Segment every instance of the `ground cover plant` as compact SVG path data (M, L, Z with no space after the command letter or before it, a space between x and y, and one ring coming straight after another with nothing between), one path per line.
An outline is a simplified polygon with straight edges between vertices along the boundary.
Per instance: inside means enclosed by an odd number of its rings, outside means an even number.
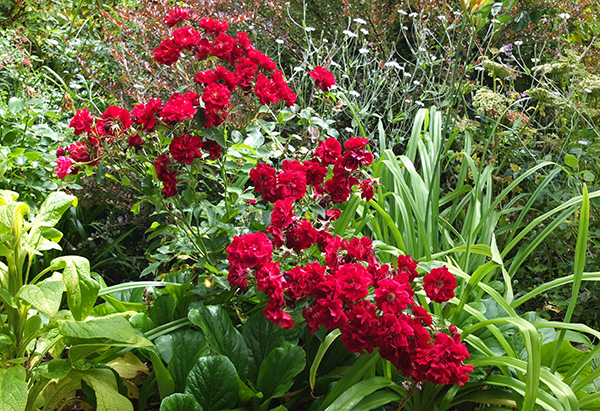
M159 1L144 12L133 6L106 10L102 33L116 59L107 66L92 57L83 67L98 71L98 84L115 92L116 99L93 95L89 79L83 96L71 93L73 116L57 118L56 131L36 155L20 148L30 126L47 123L47 105L40 111L17 91L7 93L4 134L20 142L5 149L6 188L29 193L28 174L54 184L25 196L26 204L13 191L3 191L0 215L3 265L0 269L1 338L0 392L10 409L83 409L424 410L501 409L594 410L598 401L598 330L580 308L600 277L594 270L597 196L594 144L597 131L594 69L588 64L595 48L593 4L583 3L564 11L546 2L540 14L529 4L466 2L435 8L429 2L412 2L397 10L386 26L380 13L391 6L373 2L368 15L358 15L355 3L344 4L349 16L330 15L310 4L255 3L250 10L226 1L206 9ZM73 194L96 194L115 206L111 209L97 202L81 208ZM82 1L72 13L71 29L94 10ZM548 38L535 44L526 36L537 27L546 27ZM113 242L96 250L94 235ZM35 168L40 156L53 167ZM544 274L529 279L532 265ZM71 194L46 192L68 186ZM334 22L343 24L338 32L326 29ZM555 18L553 25L541 26L544 18ZM120 66L119 81L110 70Z

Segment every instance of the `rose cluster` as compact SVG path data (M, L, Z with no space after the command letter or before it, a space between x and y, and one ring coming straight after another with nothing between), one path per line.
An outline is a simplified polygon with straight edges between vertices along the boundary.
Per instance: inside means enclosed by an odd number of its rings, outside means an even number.
M320 142L311 159L302 162L284 160L281 172L266 164L260 163L250 173L250 178L254 183L256 191L260 192L263 200L273 203L286 198L297 200L305 197L308 187L312 188L315 197L321 198L322 205L332 202L339 203L346 201L351 193L352 187L360 185L361 196L368 201L374 196L373 186L375 182L370 179L360 180L360 167L370 165L373 160L373 154L367 149L368 141L363 138L354 137L349 139L344 145L344 151L339 140L332 138ZM332 166L333 172L331 178L325 179L329 172L329 166Z
M58 150L56 173L59 178L64 178L69 174L77 174L82 165L94 166L103 158L111 158L124 152L129 148L141 150L146 142L157 142L154 133L158 130L172 130L185 120L183 130L190 129L189 121L201 110L204 119L203 128L211 128L220 125L228 118L231 105L237 92L248 96L252 91L263 104L276 103L282 99L289 106L294 104L296 97L283 78L272 59L255 48L246 33L239 33L234 37L225 34L229 24L208 18L200 19L185 8L179 7L171 10L163 21L171 28L182 22L193 22L197 28L191 26L175 28L172 33L172 38L165 40L154 50L154 60L160 64L171 65L178 61L185 50L206 64L206 70L198 72L194 77L195 91L174 94L164 103L158 98L151 98L145 103L137 104L131 112L116 106L111 106L99 117L93 117L87 109L78 110L70 124L76 135L85 135L87 139ZM157 177L163 184L163 195L168 198L177 194L177 177L186 164L191 165L196 158L218 159L223 149L217 142L201 138L198 134L202 134L200 129L195 132L181 133L173 138L166 153L159 147L157 152L145 151L149 157L155 156L154 165Z
M380 263L375 254L372 241L368 237L344 239L331 233L327 220L339 217L339 209L328 209L320 230L305 218L298 218L293 210L307 194L307 186L313 187L313 195L324 206L346 201L358 180L355 176L361 166L371 164L372 156L364 139L350 138L342 148L337 140L330 138L319 144L312 159L304 161L284 161L281 171L260 163L249 175L265 201L274 203L267 233L258 232L235 237L227 249L230 266L228 281L233 286L246 289L250 281L269 298L263 313L270 321L285 328L293 327L294 322L287 310L302 306L302 314L309 329L313 332L323 326L328 329L341 329L341 338L348 350L360 353L378 348L381 356L391 361L400 371L418 381L428 381L438 384L465 384L472 367L462 364L469 355L458 334L438 334L432 339L429 329L433 321L427 310L417 304L414 298L417 263L409 256L399 256L395 267ZM456 278L444 267L432 269L423 279L423 290L432 301L444 302L455 296ZM312 259L302 265L294 265L304 251L311 249ZM363 198L370 199L373 193L362 192ZM438 366L430 368L430 361L435 361Z
M197 27L187 26L174 29L171 38L165 40L155 49L153 58L157 63L170 66L177 62L184 51L188 51L200 61L205 61L214 56L218 62L216 67L197 73L194 78L195 82L204 88L201 99L202 99L206 120L205 127L213 127L219 125L227 118L234 91L238 90L246 94L252 91L259 99L262 104L269 104L284 100L289 107L296 102L296 96L285 81L281 70L277 70L276 65L271 58L255 48L247 34L239 31L234 38L225 33L229 28L227 22L221 22L208 18L199 19L184 9L177 8L170 11L164 22L172 28L182 22L192 23Z
M378 348L381 356L390 361L405 375L417 381L427 381L437 384L464 384L473 368L462 363L470 356L465 346L460 343L460 335L451 329L452 337L438 332L433 339L428 329L434 321L427 311L414 301L414 288L417 263L409 256L399 256L396 267L380 263L375 256L371 240L366 237L347 240L323 231L312 228L285 245L293 248L300 239L303 247L315 245L324 252L324 263L315 261L284 271L280 262L274 261L274 251L279 248L265 233L253 233L235 237L227 250L231 266L228 278L231 285L246 289L250 278L269 299L263 312L270 321L285 328L291 328L295 322L285 309L303 307L302 314L310 331L313 332L323 326L328 329L341 329L341 339L349 351L360 353ZM452 297L456 282L445 267L434 269L422 279L427 285L432 277L437 288L424 287L426 293L433 301L444 301ZM438 283L446 284L441 293Z

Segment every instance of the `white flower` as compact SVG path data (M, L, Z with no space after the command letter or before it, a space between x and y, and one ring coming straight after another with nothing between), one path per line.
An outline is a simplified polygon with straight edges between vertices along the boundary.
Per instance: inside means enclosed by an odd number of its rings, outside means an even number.
M368 35L369 33L369 31L363 28L360 29L360 30L364 35Z
M338 68L342 66L338 63L332 60L330 64L333 66L338 67Z
M568 20L571 17L569 13L562 13L558 15L558 17L564 20Z
M349 76L347 74L343 74L342 77L342 78L349 79Z
M360 18L356 18L352 20L357 23L362 25L366 24L366 21Z
M413 83L415 85L420 85L420 81L416 80L414 80Z
M398 9L398 13L402 15L406 16L407 14L405 11L400 9L399 11Z
M414 18L418 17L418 13L414 12L411 12L409 15L409 17Z
M355 33L349 30L344 30L343 33L344 34L351 38L356 37L358 37L359 36Z
M385 67L392 67L398 69L402 69L402 67L395 61L389 61L384 64Z
M427 49L421 46L417 49L422 52L426 52L427 50Z
M353 133L353 129L349 127L347 127L346 126L345 131L349 133Z
M514 45L519 46L521 46L523 43L524 42L520 40L516 40L515 42L514 40Z
M446 21L447 19L447 17L442 15L441 15L437 17L440 21Z
M278 44L284 44L284 41L281 39L277 39L274 41Z
M592 90L588 88L584 88L583 91L584 93L588 93L588 94L592 92Z
M315 31L315 28L313 27L308 26L303 29L307 32L310 32Z
M360 50L359 48L359 53L364 54L370 53L368 52L370 51L366 48L361 48Z
M480 66L477 66L473 68L478 71L482 71L485 70L484 67Z
M412 77L412 74L407 72L405 72L403 73L404 77L410 77L408 78Z
M296 72L299 72L304 71L304 68L300 67L301 66L297 66L292 69Z
M406 31L407 29L408 31L408 27L406 26L402 26L402 30Z
M533 58L530 60L534 63L537 63L541 60L538 58Z
M351 95L355 97L359 97L360 95L360 93L354 90L352 90L348 93Z
M418 106L424 107L425 104L423 102L419 101L415 101L415 104L420 105Z
M431 55L431 57L432 61L436 61L437 60L437 56L433 55Z

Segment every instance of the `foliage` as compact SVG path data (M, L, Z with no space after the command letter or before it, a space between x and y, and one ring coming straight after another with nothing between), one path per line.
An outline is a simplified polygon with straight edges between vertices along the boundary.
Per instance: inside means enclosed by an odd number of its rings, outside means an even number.
M4 261L0 266L0 296L3 312L0 339L0 362L4 400L13 410L33 410L43 404L52 409L61 407L76 397L75 389L88 385L95 393L94 401L98 409L132 409L129 400L118 392L116 373L95 361L99 354L113 347L145 347L150 342L136 334L123 316L99 316L94 308L100 285L91 277L88 260L75 256L62 256L53 260L48 267L37 273L30 271L35 257L48 250L57 249L62 233L54 228L61 216L77 199L60 192L52 193L40 207L37 214L28 218L29 208L25 203L17 201L18 193L2 190L0 204L0 234L3 240L1 253ZM66 294L68 310L61 310L62 293Z

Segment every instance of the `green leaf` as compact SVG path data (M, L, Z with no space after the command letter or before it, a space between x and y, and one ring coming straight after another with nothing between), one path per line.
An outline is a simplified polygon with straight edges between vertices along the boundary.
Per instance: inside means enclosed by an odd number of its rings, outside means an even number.
M104 180L106 176L107 167L105 162L101 161L98 165L96 171L96 183L101 184Z
M28 242L35 250L44 240L42 233L43 230L53 227L57 224L61 217L71 206L77 204L77 198L62 192L52 192L45 200L41 206L33 222L33 225L28 236Z
M162 402L160 406L160 411L203 411L202 406L195 400L193 396L189 394L175 393L165 398Z
M320 345L318 349L312 364L310 368L309 378L309 382L311 389L314 389L318 367L325 353L337 337L341 335L341 331L338 329L332 331L327 335L325 339Z
M566 154L564 158L564 161L566 165L574 169L580 168L579 167L578 161L577 159L574 155L570 154Z
M200 357L190 372L188 378L185 393L193 395L196 400L203 408L206 411L220 410L233 408L237 402L239 386L238 383L238 376L234 365L227 357L219 355L220 356Z
M15 115L20 112L25 108L27 104L27 100L16 97L11 97L8 102L8 110L14 115Z
M325 411L346 411L352 409L369 395L381 389L387 388L391 388L398 392L402 392L404 390L396 384L383 377L371 377L356 384L344 391Z
M173 350L173 354L169 362L167 369L172 376L175 384L175 392L183 392L185 387L187 378L191 369L200 357L208 355L209 353L208 343L199 332L191 331L183 335L178 344Z
M148 351L150 355L155 373L160 395L161 398L164 398L174 393L175 391L175 385L172 377L157 354L153 348Z
M93 389L96 395L97 405L97 411L133 411L133 406L129 400L119 393L115 375L111 369L103 368L95 368L84 371L77 371L73 370L70 375L76 379L81 379Z
M594 173L590 172L584 172L582 176L585 181L590 183L595 181L596 178Z
M263 145L264 141L264 137L260 132L258 128L254 128L256 129L253 129L248 132L248 136L244 140L243 144L251 147L255 149L259 148Z
M11 293L5 289L1 287L0 288L0 302L1 302L7 306L14 308L18 308Z
M75 319L79 321L84 320L91 312L98 296L99 286L98 282L91 278L89 261L86 258L74 256L64 256L52 260L51 265L57 269L63 268L63 280L66 286L68 305Z
M289 388L293 385L294 377L302 371L306 364L304 349L296 345L287 344L286 346L276 348L269 353L260 366L257 383L257 389L264 394L264 398L267 399L278 397L286 393Z
M29 284L24 286L17 292L16 297L23 300L49 318L53 318L58 312L62 298L63 288L64 285L62 281L45 281L36 285Z
M65 337L67 343L72 346L69 352L69 357L74 361L84 357L90 353L102 348L115 347L145 347L152 346L151 342L145 338L137 334L127 320L120 316L112 316L108 317L91 318L86 321L65 321L60 323L58 328L60 333Z
M71 361L68 359L52 359L51 361L41 364L41 366L37 368L42 376L49 379L59 379L67 376L72 369L71 365Z
M243 337L239 331L233 327L231 320L225 311L219 306L201 306L191 310L188 316L189 320L194 324L200 327L211 348L217 353L228 357L236 367L238 373L242 379L245 379L248 373L248 362L249 352Z
M275 348L283 345L287 342L295 344L298 340L298 336L296 331L283 329L274 325L259 311L253 314L243 326L242 333L249 351L249 366L248 379L255 383L260 366L266 356Z
M26 370L21 366L14 366L6 369L0 369L0 411L24 411L26 408L28 396L28 385L25 380L26 376Z

